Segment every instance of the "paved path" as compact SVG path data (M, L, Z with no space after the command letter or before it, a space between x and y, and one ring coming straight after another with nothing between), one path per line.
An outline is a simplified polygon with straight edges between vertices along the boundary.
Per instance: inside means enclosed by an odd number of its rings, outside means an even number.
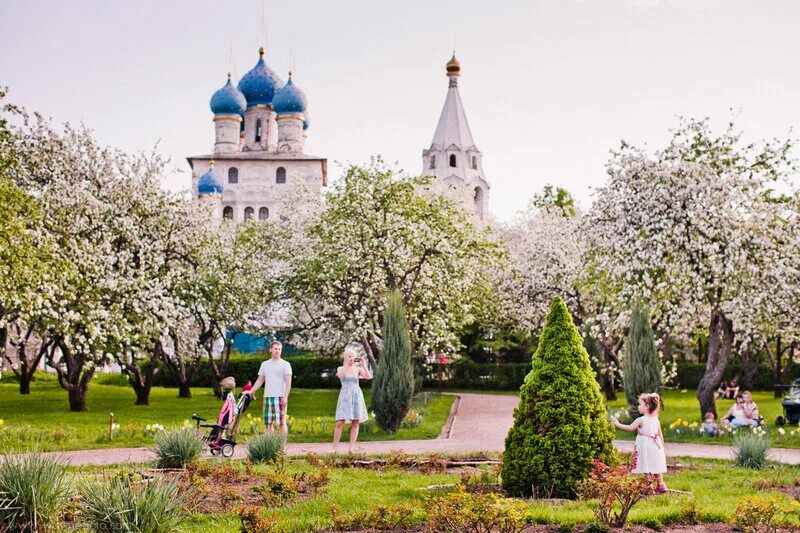
M462 393L460 398L448 437L428 440L409 440L360 442L354 451L367 454L384 454L398 449L409 453L456 453L486 451L503 451L505 437L513 421L513 410L517 405L518 397L509 395L470 394ZM67 452L52 452L65 458L73 465L101 465L128 462L143 462L152 460L152 453L146 448L84 450ZM666 452L669 457L689 457L729 459L733 456L731 447L725 446L682 443L667 443ZM287 455L303 455L309 453L326 454L334 451L331 443L290 443L287 447ZM770 459L789 464L800 464L800 449L773 448L770 452ZM618 441L614 443L621 451L633 451L633 441ZM237 446L235 457L246 457L245 446ZM347 452L347 443L340 445L339 452Z

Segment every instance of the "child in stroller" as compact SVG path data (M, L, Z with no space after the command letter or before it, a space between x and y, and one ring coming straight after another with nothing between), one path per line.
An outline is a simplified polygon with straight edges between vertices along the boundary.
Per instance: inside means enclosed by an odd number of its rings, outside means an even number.
M227 377L220 382L221 389L227 393L216 424L201 424L207 420L193 413L192 417L196 422L196 428L211 428L209 434L203 438L209 445L211 455L221 455L227 458L233 455L236 442L236 436L241 415L247 410L252 399L250 395L245 393L251 388L249 380L245 385L242 394L237 402L233 393L235 386L235 378Z

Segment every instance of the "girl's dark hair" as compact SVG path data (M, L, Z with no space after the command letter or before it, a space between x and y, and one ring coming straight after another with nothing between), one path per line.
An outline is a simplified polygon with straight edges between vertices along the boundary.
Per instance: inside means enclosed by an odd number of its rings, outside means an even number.
M650 414L654 413L659 410L660 406L660 396L656 393L644 393L639 396L644 402L648 412Z

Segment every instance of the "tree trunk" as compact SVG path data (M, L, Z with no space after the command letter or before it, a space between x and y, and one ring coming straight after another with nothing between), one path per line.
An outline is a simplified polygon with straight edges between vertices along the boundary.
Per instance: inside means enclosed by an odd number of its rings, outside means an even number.
M192 398L191 390L190 389L190 385L187 383L181 383L178 388L179 390L178 397L181 398L185 398L189 399Z
M714 308L712 313L709 332L708 351L705 373L698 387L697 396L699 403L701 420L707 412L713 412L717 417L717 412L715 400L715 392L722 378L724 372L732 356L733 340L733 326L732 321L726 318L721 310Z
M604 338L599 341L600 343L604 363L603 376L603 387L605 396L607 401L617 401L615 367L619 368L620 362L617 352L622 342Z
M140 405L145 406L149 405L149 401L150 387L145 388L143 387L136 391L137 398L135 404L136 405Z
M31 375L24 371L19 373L19 391L21 395L30 395L30 384L32 377Z
M741 385L742 389L751 390L754 388L754 381L760 361L757 350L756 352L750 347L741 352L742 366Z
M776 356L775 379L775 383L774 398L780 398L783 396L782 377L782 366L781 362L782 360L781 339L782 338L778 337L776 343Z
M79 412L86 411L86 394L87 390L81 387L77 387L73 390L69 390L68 395L70 407L70 411Z

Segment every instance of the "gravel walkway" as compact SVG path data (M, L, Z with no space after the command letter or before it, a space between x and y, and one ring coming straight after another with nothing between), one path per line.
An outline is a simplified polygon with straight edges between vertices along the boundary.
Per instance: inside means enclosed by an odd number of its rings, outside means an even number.
M369 454L385 454L397 449L410 453L455 453L503 450L505 437L513 421L513 411L518 401L518 396L460 393L460 399L447 436L429 440L408 440L359 442L354 452ZM73 465L103 465L130 462L144 462L152 459L152 453L146 448L83 450L51 453L64 457ZM731 459L734 454L729 446L682 443L666 443L667 457L687 457ZM331 443L290 443L287 447L287 455L303 455L308 453L325 454L335 451ZM770 459L789 464L800 464L800 449L773 448L770 452ZM622 451L633 451L633 441L618 441L614 444ZM244 446L237 446L234 457L246 457L246 451ZM346 432L343 436L344 443L339 446L339 453L347 453Z

